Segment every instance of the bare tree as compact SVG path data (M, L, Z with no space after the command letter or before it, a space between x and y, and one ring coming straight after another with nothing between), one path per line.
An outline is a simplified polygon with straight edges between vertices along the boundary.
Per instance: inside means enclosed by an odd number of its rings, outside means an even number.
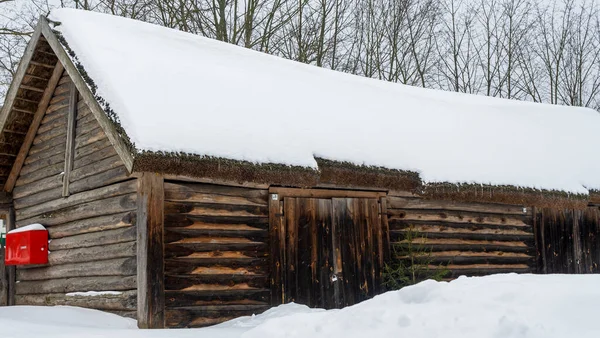
M441 36L437 40L436 47L441 61L439 67L439 79L441 88L452 90L452 91L474 93L478 92L476 56L479 52L474 42L476 35L474 31L474 22L476 15L476 7L471 7L463 0L445 0L442 6L443 14L443 20Z
M568 26L569 32L567 42L565 48L565 53L561 67L559 82L558 98L561 103L569 105L593 107L597 104L600 93L600 44L598 44L597 30L598 18L598 8L594 1L582 1L580 5L573 9L572 21L570 21Z
M70 7L107 13L146 21L299 61L364 76L411 85L510 98L600 108L600 15L598 0L558 0L550 2L537 0L141 0L0 0L0 100L9 85L27 41L40 14L48 14L52 6Z

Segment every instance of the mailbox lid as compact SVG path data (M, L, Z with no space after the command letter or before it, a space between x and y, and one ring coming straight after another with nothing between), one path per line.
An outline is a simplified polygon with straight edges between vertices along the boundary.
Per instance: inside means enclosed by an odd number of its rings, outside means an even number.
M6 246L5 265L20 265L43 264L48 264L48 232L41 224L34 224L10 231L6 236Z

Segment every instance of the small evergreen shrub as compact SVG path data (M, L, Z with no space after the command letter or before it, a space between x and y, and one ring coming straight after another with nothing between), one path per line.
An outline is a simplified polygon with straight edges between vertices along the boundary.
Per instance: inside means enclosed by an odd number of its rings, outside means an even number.
M404 242L393 246L391 261L384 266L383 277L384 286L389 290L397 290L410 285L416 284L422 281L429 279L440 281L450 272L444 264L433 266L433 258L430 249L426 248L424 244L426 237L422 235L411 226L405 234Z

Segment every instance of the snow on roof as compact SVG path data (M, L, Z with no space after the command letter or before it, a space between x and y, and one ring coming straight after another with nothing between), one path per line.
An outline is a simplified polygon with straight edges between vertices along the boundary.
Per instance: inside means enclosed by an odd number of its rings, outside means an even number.
M562 190L587 194L587 188L600 188L600 157L596 153L600 147L600 115L595 110L508 100L418 88L356 76L303 64L160 26L114 16L70 9L52 11L50 19L61 22L57 27L87 73L97 86L97 94L107 101L138 150L181 152L262 163L276 163L317 168L314 156L362 165L417 171L425 182L476 183Z

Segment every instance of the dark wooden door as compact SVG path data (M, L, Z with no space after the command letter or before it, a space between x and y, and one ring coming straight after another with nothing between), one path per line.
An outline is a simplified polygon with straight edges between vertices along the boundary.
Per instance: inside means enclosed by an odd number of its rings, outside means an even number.
M387 235L382 227L381 206L378 198L326 198L284 197L281 205L283 230L280 235L285 235L285 239L279 238L284 249L282 263L283 301L301 303L312 307L329 308L339 308L357 303L374 296L380 291L384 252L387 246Z

